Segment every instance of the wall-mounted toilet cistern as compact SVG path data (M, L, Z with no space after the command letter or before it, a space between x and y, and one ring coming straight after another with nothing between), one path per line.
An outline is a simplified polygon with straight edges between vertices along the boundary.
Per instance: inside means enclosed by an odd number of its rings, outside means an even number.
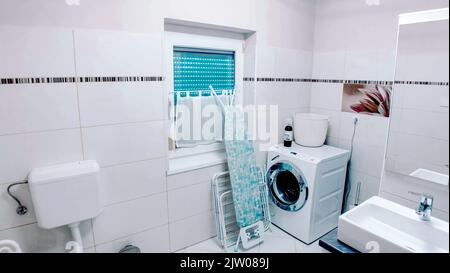
M51 229L63 226L69 226L75 244L71 244L74 248L75 252L83 252L83 247L82 236L80 230L80 222L94 218L101 213L103 205L101 200L99 172L100 169L97 161L85 161L65 164L34 169L29 175L28 182L29 180L30 191L38 224L42 229Z

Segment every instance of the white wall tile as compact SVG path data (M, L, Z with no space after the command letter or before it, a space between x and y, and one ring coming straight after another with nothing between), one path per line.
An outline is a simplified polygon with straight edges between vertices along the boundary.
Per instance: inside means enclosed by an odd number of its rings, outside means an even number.
M258 35L254 34L252 36L248 37L245 41L245 45L244 64L244 77L255 77L256 73L257 45L257 36Z
M77 90L75 84L43 84L39 85L0 85L0 135L49 130L73 128L79 127L79 120L77 100Z
M279 109L289 109L296 108L309 107L310 95L310 83L280 82L261 82L257 84L256 99L258 105L278 105Z
M314 39L314 51L329 51L340 50L338 51L346 50L348 43L350 43L350 34L348 31L353 24L351 16L342 16L343 8L348 7L348 3L340 3L337 6L334 1L326 0L316 1L315 16Z
M114 241L104 244L95 246L97 253L118 253L123 248L128 245L132 245L138 247L141 251L141 253L165 253L169 252L169 234L168 227L167 225L159 227L153 229L147 230L143 232L129 236L125 238Z
M156 158L163 157L166 153L167 146L166 142L164 122L149 122L107 126L83 128L83 139L86 159L94 159L98 161L101 166L107 166Z
M205 183L189 186L187 187L169 191L168 194L169 221L172 222L194 216L198 214L213 210L212 197L212 185L210 181Z
M299 73L297 74L299 78L308 79L312 77L313 63L313 51L300 51L299 56L300 54L300 64Z
M343 86L342 84L330 83L332 84L326 83L313 83L311 89L311 103L310 108L317 108L329 110L341 111L342 106Z
M335 147L340 147L340 145L339 138L331 137L328 136L326 140L326 143L324 144Z
M355 200L360 204L366 201L372 197L379 195L380 183L381 179L378 177L374 177L369 174L353 170L351 172L351 184L352 182L351 191L351 195L354 197L350 200L354 200L356 193L358 183L361 183L360 193L359 200Z
M271 102L275 96L276 93L274 89L274 85L267 82L258 82L256 88L256 105L270 105Z
M403 107L405 93L407 93L405 91L408 86L407 85L395 84L394 86L393 84L391 103L391 110L400 109Z
M134 82L130 83L79 83L79 92L81 119L82 127L131 122L158 120L163 120L163 92L162 83L158 82Z
M427 111L439 112L444 113L448 113L449 111L448 107L442 107L443 104L448 101L449 97L449 86L432 86L410 85L396 85L396 87L403 91L404 94L401 107L407 109L411 109Z
M171 251L174 252L176 251L206 240L215 236L216 234L216 229L214 221L214 217L212 212L205 212L205 213L176 222L170 223L169 227L170 233ZM186 232L190 232L189 233L188 237Z
M86 76L90 75L107 76L158 76L162 75L162 46L161 37L146 34L112 31L82 30L75 30L75 41L77 72L79 76Z
M144 198L134 200L109 206L105 208L103 212L98 217L93 220L93 228L95 236L95 240L97 244L102 244L150 229L154 227L161 226L168 223L167 212L167 197L166 193L163 193Z
M388 132L389 120L388 118L352 113L343 112L341 115L340 138L344 140L351 140L354 128L354 118L357 117L358 118L358 122L356 126L355 141L360 144L364 144L376 146L384 146L386 142Z
M75 75L75 71L73 49L73 37L71 29L47 28L21 27L0 26L0 34L2 41L0 44L0 58L1 62L0 69L0 77L47 77L51 76L58 77L64 76L67 77Z
M28 214L21 216L16 213L18 205L15 200L10 197L7 193L7 189L8 185L0 185L0 230L9 229L15 227L34 223L36 220L34 212L30 194L29 189L27 185L19 185L11 189L11 191L22 203L22 204L28 208Z
M253 5L251 5L251 16L255 21L255 29L258 30L258 42L278 47L292 48L296 49L311 50L313 37L314 23L314 2L304 0L284 2L276 1L265 1L253 0ZM295 30L291 33L286 26L292 26ZM288 31L290 34L286 35Z
M49 230L45 230L38 227L37 224L32 224L11 229L0 231L0 240L6 240L8 239L16 241L20 246L23 252L28 253L61 253L66 252L65 247L66 243L73 240L70 231L68 227L62 227ZM90 221L86 221L81 224L80 229L83 241L83 247L88 248L94 246L92 230Z
M158 159L139 162L109 167L101 169L101 180L104 186L105 201L107 205L117 203L151 195L157 193L165 192L166 186L166 161L163 157L162 159Z
M346 51L336 51L324 52L316 51L314 53L312 78L319 79L345 79Z
M80 138L80 129L73 129L71 130L65 130L27 134L12 135L0 136L0 162L2 166L2 170L0 173L0 183L7 183L25 180L32 169L37 167L82 160L82 150Z
M441 21L409 25L400 26L398 50L397 73L397 79L402 80L429 81L441 81L448 82L449 78L449 29L448 22Z
M449 141L449 115L444 113L437 113L421 111L405 109L403 109L401 118L400 127L396 129L404 133L429 137Z
M312 62L312 54L311 52L295 50L291 49L279 48L274 48L276 58L275 59L275 74L272 76L283 78L311 78Z
M377 67L377 73L375 78L374 78L370 80L392 81L395 79L396 57L396 52L393 48L389 50L382 50L378 51L378 59L376 63Z
M298 83L297 85L293 85L297 87L299 91L296 103L295 108L310 108L312 84L310 83Z
M437 81L448 82L449 78L449 65L448 61L449 57L448 52L447 54L407 55L399 55L397 59L396 80L413 81ZM448 60L445 62L443 61Z
M257 77L274 77L274 76L276 72L276 53L275 48L271 47L262 46L258 46L257 49L257 59L256 63L257 71L256 69Z
M347 51L346 64L345 69L345 79L352 80L379 80L378 75L378 66L379 56L378 51ZM393 79L393 73L392 76Z
M449 145L449 142L431 138L412 135L394 132L390 132L389 145L393 145L392 146L394 150L394 155L398 156L397 155L408 158L415 158L423 160L425 162L443 166L443 165L448 164L449 153L448 149Z
M355 143L351 163L351 169L362 172L376 178L381 178L382 174L383 167L384 161L384 146L372 146L365 144L361 145Z
M219 1L213 4L207 0L193 0L188 3L185 1L166 1L168 5L165 10L165 16L168 18L180 18L194 22L202 22L219 25L248 29L249 27L251 17L249 13L253 8L251 1L241 2L239 0Z
M404 156L402 155L392 156L389 153L389 158L393 162L393 166L392 163L387 170L390 171L394 171L401 174L408 176L413 172L420 168L434 171L440 173L448 175L449 174L449 170L447 166L448 164L448 160L439 162L435 160L430 162L428 158L415 158L408 155ZM444 143L442 147L448 147L448 143Z
M168 190L171 190L185 187L191 185L199 184L211 181L215 174L223 172L227 170L226 165L218 165L207 168L204 168L188 172L178 174L169 176L167 176L167 186Z
M256 101L256 83L254 82L249 82L245 81L243 85L244 90L243 95L243 105L246 106L251 105L255 105Z

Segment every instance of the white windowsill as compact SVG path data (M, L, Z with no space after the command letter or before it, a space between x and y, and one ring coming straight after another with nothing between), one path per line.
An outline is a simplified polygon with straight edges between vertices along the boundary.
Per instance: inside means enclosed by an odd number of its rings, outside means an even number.
M169 176L177 174L196 170L226 163L227 159L226 154L224 150L218 150L214 151L178 157L169 157L169 169L166 174Z

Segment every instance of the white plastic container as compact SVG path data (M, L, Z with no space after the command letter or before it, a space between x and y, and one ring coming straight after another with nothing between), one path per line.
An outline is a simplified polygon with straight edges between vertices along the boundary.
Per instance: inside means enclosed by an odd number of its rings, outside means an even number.
M307 113L297 113L294 117L294 139L297 144L302 146L311 147L322 147L325 143L328 129L329 121L329 116Z

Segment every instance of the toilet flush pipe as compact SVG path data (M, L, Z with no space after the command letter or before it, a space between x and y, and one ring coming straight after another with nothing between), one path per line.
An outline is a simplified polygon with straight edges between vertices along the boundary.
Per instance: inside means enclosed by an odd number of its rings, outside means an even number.
M72 235L73 241L77 244L73 245L69 245L68 243L67 247L71 247L73 252L76 253L83 253L83 243L81 234L80 229L80 222L79 222L72 224L68 225L68 226L70 229Z

